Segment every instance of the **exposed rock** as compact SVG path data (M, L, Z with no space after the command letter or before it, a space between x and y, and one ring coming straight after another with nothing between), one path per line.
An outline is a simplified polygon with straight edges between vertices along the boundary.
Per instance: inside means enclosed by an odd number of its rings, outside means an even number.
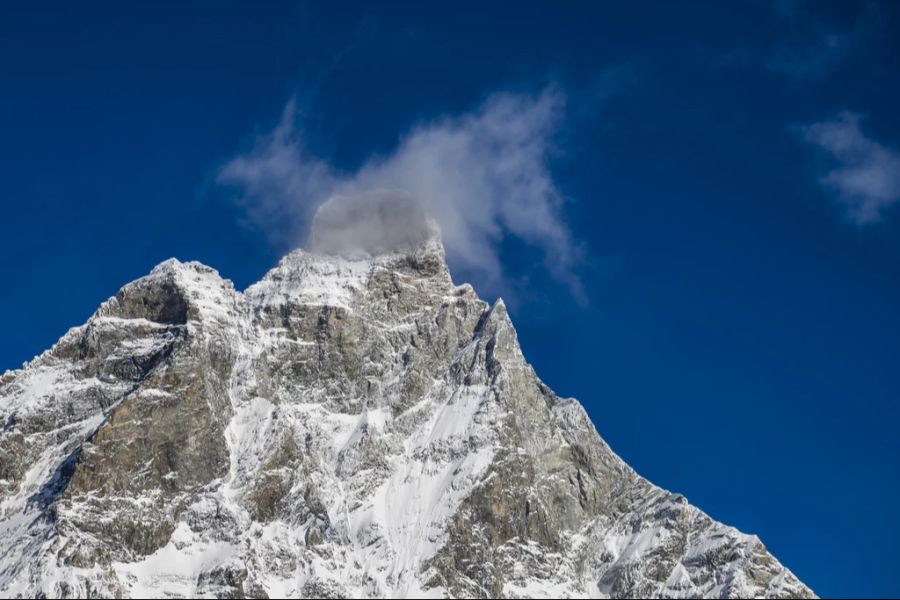
M758 539L716 522L678 496L655 487L636 474L602 441L579 403L559 398L541 382L524 358L502 300L490 307L467 285L453 285L434 229L413 212L409 228L389 231L346 251L356 228L327 213L319 221L340 236L315 232L314 252L297 250L243 294L206 266L169 260L104 303L85 325L72 330L39 358L0 379L0 595L30 597L302 597L392 596L623 597L812 597L812 592L765 550ZM368 207L354 207L362 221L373 217Z

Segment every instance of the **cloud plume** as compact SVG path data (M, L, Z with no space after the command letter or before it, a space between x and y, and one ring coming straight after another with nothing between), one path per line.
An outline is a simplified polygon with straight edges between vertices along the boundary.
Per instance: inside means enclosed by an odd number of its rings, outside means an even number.
M565 94L553 86L535 95L503 93L492 95L473 112L444 118L416 126L403 136L391 154L370 157L354 172L342 172L325 159L309 154L304 144L302 122L293 103L288 104L276 129L258 139L254 149L227 162L218 173L218 181L239 190L239 200L250 220L283 246L301 245L317 208L334 196L357 198L390 190L415 198L438 224L450 263L493 290L502 287L503 277L498 245L509 235L542 250L548 270L580 296L581 285L574 271L580 253L562 216L563 199L547 164L554 150L553 140L563 117ZM374 220L371 227L388 227L382 220Z
M860 126L862 118L859 114L844 111L830 120L813 124L803 129L804 138L827 153L836 161L837 165L819 180L822 185L835 192L849 219L857 225L864 225L880 221L886 211L900 200L900 153L865 135Z

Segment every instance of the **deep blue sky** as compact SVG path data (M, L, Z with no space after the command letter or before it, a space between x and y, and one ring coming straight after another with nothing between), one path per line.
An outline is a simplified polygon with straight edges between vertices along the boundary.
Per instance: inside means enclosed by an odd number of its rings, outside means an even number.
M496 90L537 91L554 82L569 98L552 171L567 199L564 218L586 253L577 270L588 296L586 306L541 269L532 250L511 239L503 248L504 267L512 277L528 276L532 285L511 304L524 351L544 380L560 394L580 398L610 445L643 475L662 486L682 493L714 517L760 536L777 557L822 596L888 596L900 594L896 576L900 479L900 367L900 203L893 205L890 182L877 222L856 223L841 206L839 193L819 181L836 163L803 132L848 110L863 116L861 129L889 172L900 143L900 14L897 3L702 3L526 5L344 4L182 3L5 5L0 10L0 159L2 218L0 241L0 368L13 368L49 346L121 286L170 256L204 261L242 288L259 278L283 251L243 221L243 212L214 180L221 165L273 127L291 96L303 102L307 144L341 168L353 169L374 152L389 152L412 124L470 110Z

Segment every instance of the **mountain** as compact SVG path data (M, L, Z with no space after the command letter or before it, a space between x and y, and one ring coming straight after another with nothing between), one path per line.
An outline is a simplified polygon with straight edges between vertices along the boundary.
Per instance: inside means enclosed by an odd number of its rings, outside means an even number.
M0 379L0 590L2 597L301 597L494 596L517 597L813 597L813 593L752 537L713 520L682 497L658 488L638 475L605 445L579 402L554 395L525 360L503 301L489 305L467 284L453 285L435 226L404 201L374 201L368 206L327 203L316 218L308 250L296 250L244 293L202 263L167 260L105 301L87 323L68 332L50 350ZM398 211L405 217L400 226L386 226Z

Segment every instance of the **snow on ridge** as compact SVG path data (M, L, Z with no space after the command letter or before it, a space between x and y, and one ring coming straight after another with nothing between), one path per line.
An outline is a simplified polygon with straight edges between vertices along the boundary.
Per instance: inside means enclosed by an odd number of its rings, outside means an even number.
M84 326L71 330L61 351L6 377L0 388L0 416L13 415L9 429L18 435L16 415L31 418L28 443L39 450L7 499L0 484L0 536L15 542L0 552L0 593L25 595L220 596L230 595L410 597L495 594L546 597L622 595L688 596L747 595L793 596L812 593L763 549L758 539L714 521L681 498L643 480L604 444L578 401L558 398L543 385L523 357L502 299L488 307L468 285L454 286L432 260L443 255L439 242L431 238L413 252L351 257L296 250L242 294L210 267L169 259L123 290L136 296L122 317L113 298ZM127 398L161 413L193 400L181 419L201 418L182 440L167 437L179 433L142 428L130 448L154 448L167 459L158 486L133 494L121 489L91 530L58 529L33 499L108 419L107 398ZM171 520L173 528L152 548L135 550L124 535L108 537L104 528L124 502L149 512L126 513L139 538L144 519ZM216 428L225 441L220 456L177 454L203 428ZM187 300L187 317L159 322L142 317L140 309L170 297ZM72 548L105 549L125 549L109 564L74 565L63 555ZM203 472L206 459L223 467L195 488L178 487L182 463ZM104 491L91 489L57 514L85 518L83 500L104 502ZM130 363L161 356L178 335L178 351L141 373ZM146 386L144 377L171 378L175 388ZM337 320L325 309L307 319L307 306L340 308ZM182 383L199 392L181 397Z
M312 254L302 250L297 250L287 256L260 281L245 290L244 295L253 306L294 303L310 305L325 305L349 309L353 296L364 289L367 278L373 267L372 259L360 259L356 260Z

